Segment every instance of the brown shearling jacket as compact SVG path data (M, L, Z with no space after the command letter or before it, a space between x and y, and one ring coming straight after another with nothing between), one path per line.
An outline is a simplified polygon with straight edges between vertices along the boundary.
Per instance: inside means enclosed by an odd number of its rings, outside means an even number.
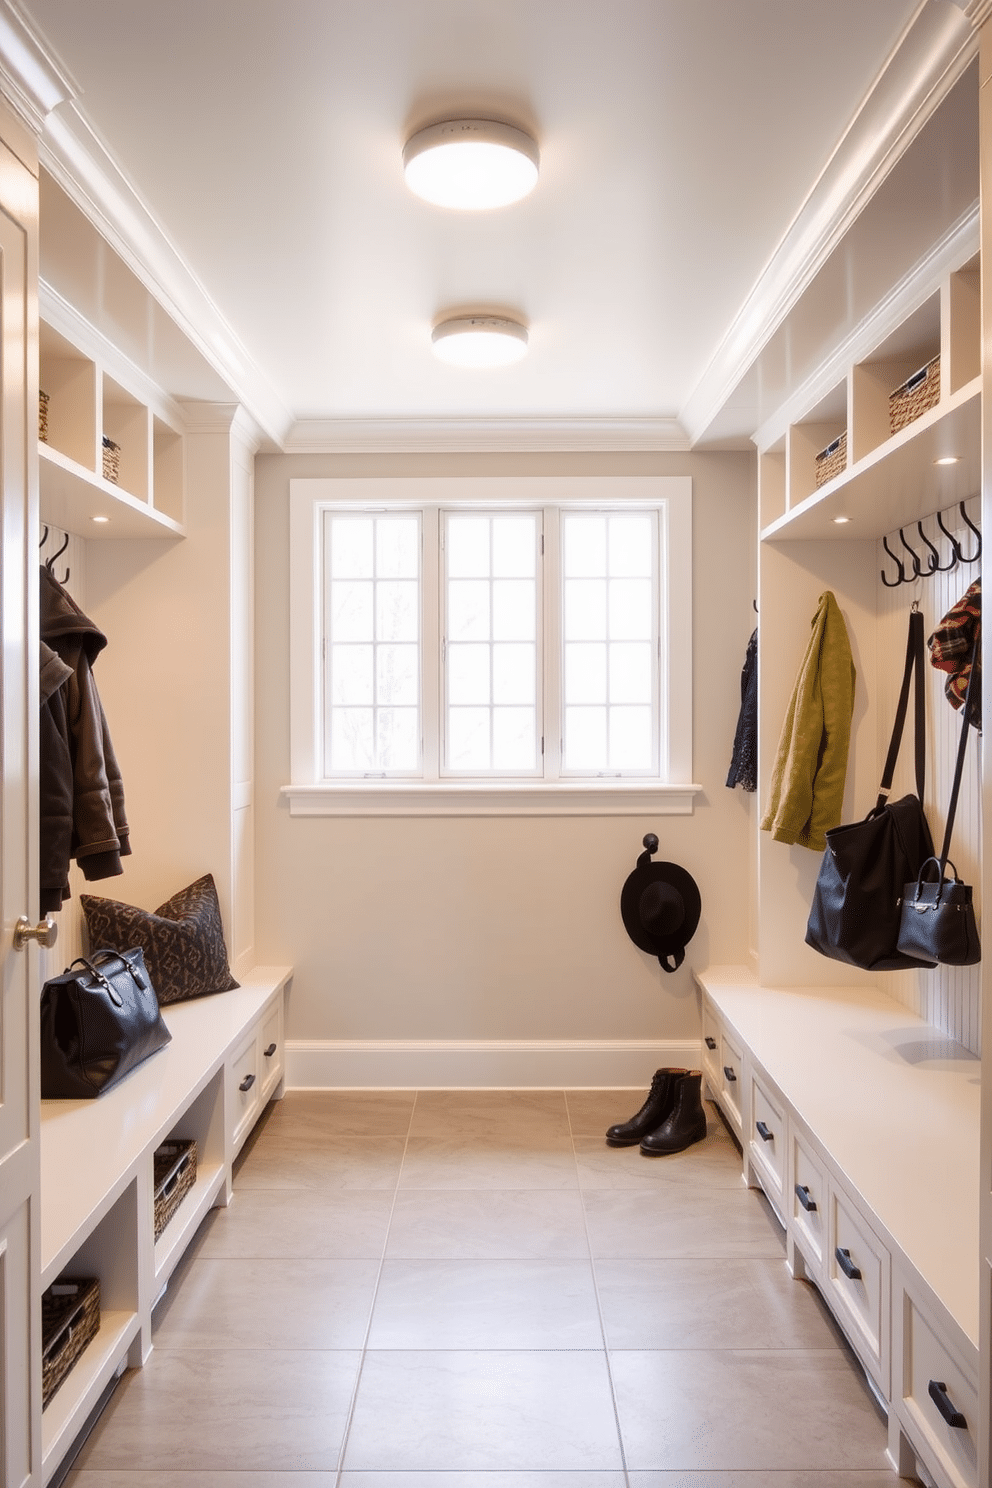
M122 779L92 670L93 661L106 644L106 638L44 565L40 570L42 714L40 733L41 763L40 782L41 914L57 910L68 895L68 859L75 857L88 881L121 874L121 859L130 849Z

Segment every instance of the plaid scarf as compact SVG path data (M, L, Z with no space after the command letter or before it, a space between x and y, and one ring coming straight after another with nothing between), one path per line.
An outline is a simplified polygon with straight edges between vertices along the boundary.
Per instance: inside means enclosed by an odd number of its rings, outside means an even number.
M971 653L977 637L979 642L975 683L972 693L968 722L978 730L981 726L981 666L980 643L981 621L981 580L977 579L942 619L928 641L931 665L950 674L945 684L945 696L955 709L960 709L964 703L971 672Z

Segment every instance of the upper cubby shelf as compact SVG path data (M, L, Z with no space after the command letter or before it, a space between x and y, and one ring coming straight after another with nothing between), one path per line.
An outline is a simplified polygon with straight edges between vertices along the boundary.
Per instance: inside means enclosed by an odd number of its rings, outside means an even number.
M39 330L39 382L41 394L39 421L40 504L42 520L87 539L147 537L170 538L184 536L184 469L183 436L166 400L107 360L86 350L44 320Z
M759 501L762 540L876 538L976 494L981 485L980 305L977 258L945 277L939 288L876 347L849 367L845 376L804 415L788 425L783 436L759 454Z

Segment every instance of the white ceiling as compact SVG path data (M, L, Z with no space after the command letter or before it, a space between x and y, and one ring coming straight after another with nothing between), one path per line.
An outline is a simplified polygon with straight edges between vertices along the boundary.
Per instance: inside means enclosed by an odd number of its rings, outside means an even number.
M625 420L656 428L660 447L698 440L735 389L782 317L771 296L756 297L840 156L833 153L911 23L967 34L967 22L949 0L380 0L26 0L19 14L66 77L67 98L48 116L49 168L91 216L100 194L74 161L83 146L132 203L131 265L173 287L174 312L278 444L294 429L342 420ZM460 114L503 118L533 131L541 148L541 178L531 198L497 213L458 214L427 206L406 191L400 166L403 141L417 126ZM512 368L474 374L442 365L430 355L430 326L458 308L513 312L531 326L530 357ZM720 431L730 441L754 429L754 407L743 407ZM803 252L826 251L825 232L816 223ZM763 321L741 329L761 302Z

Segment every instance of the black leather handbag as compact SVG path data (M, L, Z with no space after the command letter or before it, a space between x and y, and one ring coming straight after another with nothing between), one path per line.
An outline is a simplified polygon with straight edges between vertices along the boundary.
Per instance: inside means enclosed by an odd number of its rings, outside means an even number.
M41 1096L47 1099L95 1098L113 1086L141 1062L172 1040L165 1025L140 947L120 952L106 948L93 952L89 958L77 958L63 974L44 983L41 996Z
M948 858L970 725L972 684L978 671L977 658L979 638L977 633L973 646L968 687L962 711L962 723L954 776L940 856L930 858L922 867L914 883L906 883L902 896L898 948L931 968L939 964L966 966L977 964L982 958L971 887L960 880L955 866ZM948 865L952 869L953 879L946 876Z
M922 805L925 780L925 716L923 615L914 608L910 615L905 669L896 716L876 805L863 821L830 829L826 834L827 846L821 863L807 926L806 943L824 955L865 970L885 970L927 966L932 963L898 947L904 885L918 877L924 863L933 856L933 843ZM907 795L894 802L888 801L906 717L911 682L914 689L916 795Z

